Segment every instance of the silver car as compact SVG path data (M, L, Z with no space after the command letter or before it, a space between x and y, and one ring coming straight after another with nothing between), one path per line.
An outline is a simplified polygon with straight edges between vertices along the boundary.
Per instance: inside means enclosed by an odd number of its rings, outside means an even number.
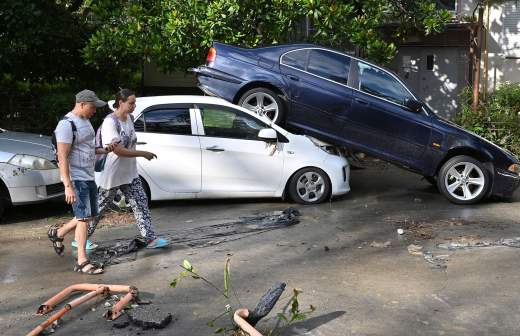
M63 196L64 192L64 187L60 180L60 176L51 143L51 137L35 134L19 132L12 132L0 128L0 218L7 206L33 203L45 201L50 199Z

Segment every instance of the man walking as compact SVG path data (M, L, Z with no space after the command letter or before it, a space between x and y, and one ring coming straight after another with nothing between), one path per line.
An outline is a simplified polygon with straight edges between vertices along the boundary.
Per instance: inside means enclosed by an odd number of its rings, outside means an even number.
M94 179L95 156L96 152L95 143L95 132L89 120L96 112L96 108L106 106L105 102L99 99L93 91L83 90L76 95L76 102L73 110L66 115L57 125L55 132L58 162L61 178L65 188L65 199L68 204L72 204L74 218L60 228L51 228L48 232L48 237L52 241L55 252L61 256L64 250L63 237L70 232L75 229L75 239L78 245L77 254L77 263L74 268L75 272L94 275L103 273L103 268L90 262L87 257L86 252L87 226L89 221L98 214L97 188ZM110 151L112 146L107 149L97 149L98 153Z

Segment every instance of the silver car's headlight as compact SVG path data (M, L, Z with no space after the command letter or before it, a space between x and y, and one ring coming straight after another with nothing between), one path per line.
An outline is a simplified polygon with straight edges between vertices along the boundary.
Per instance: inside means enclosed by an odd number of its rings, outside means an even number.
M46 159L30 155L22 154L17 154L8 161L8 163L17 166L29 169L36 170L44 170L55 169L58 167L54 163Z

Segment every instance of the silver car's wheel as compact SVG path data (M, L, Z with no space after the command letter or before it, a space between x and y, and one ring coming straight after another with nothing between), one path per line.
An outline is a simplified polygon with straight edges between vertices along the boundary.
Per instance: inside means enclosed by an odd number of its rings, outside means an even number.
M475 203L484 197L488 187L489 181L488 175L486 169L479 161L467 156L458 156L448 161L443 167L440 172L438 183L439 188L453 202L461 204L470 204Z
M239 100L238 105L250 110L259 115L264 116L278 124L283 120L283 106L281 101L277 94L270 90L265 88L255 88L244 93Z
M324 201L330 193L330 183L328 177L325 172L318 168L306 168L299 171L293 175L289 185L289 194L294 201L303 204L315 204Z

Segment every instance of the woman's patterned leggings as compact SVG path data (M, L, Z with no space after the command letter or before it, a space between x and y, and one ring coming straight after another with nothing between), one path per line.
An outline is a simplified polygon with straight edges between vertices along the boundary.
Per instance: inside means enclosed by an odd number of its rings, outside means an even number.
M118 189L120 189L125 197L125 199L130 205L135 217L138 228L142 237L143 237L148 241L155 239L157 237L152 226L150 212L148 206L148 200L140 179L138 176L129 184L122 185L114 188L108 189L99 188L98 202L99 204L99 216L89 223L88 232L88 237L90 237L94 232L102 216L106 210L108 205L113 201Z

